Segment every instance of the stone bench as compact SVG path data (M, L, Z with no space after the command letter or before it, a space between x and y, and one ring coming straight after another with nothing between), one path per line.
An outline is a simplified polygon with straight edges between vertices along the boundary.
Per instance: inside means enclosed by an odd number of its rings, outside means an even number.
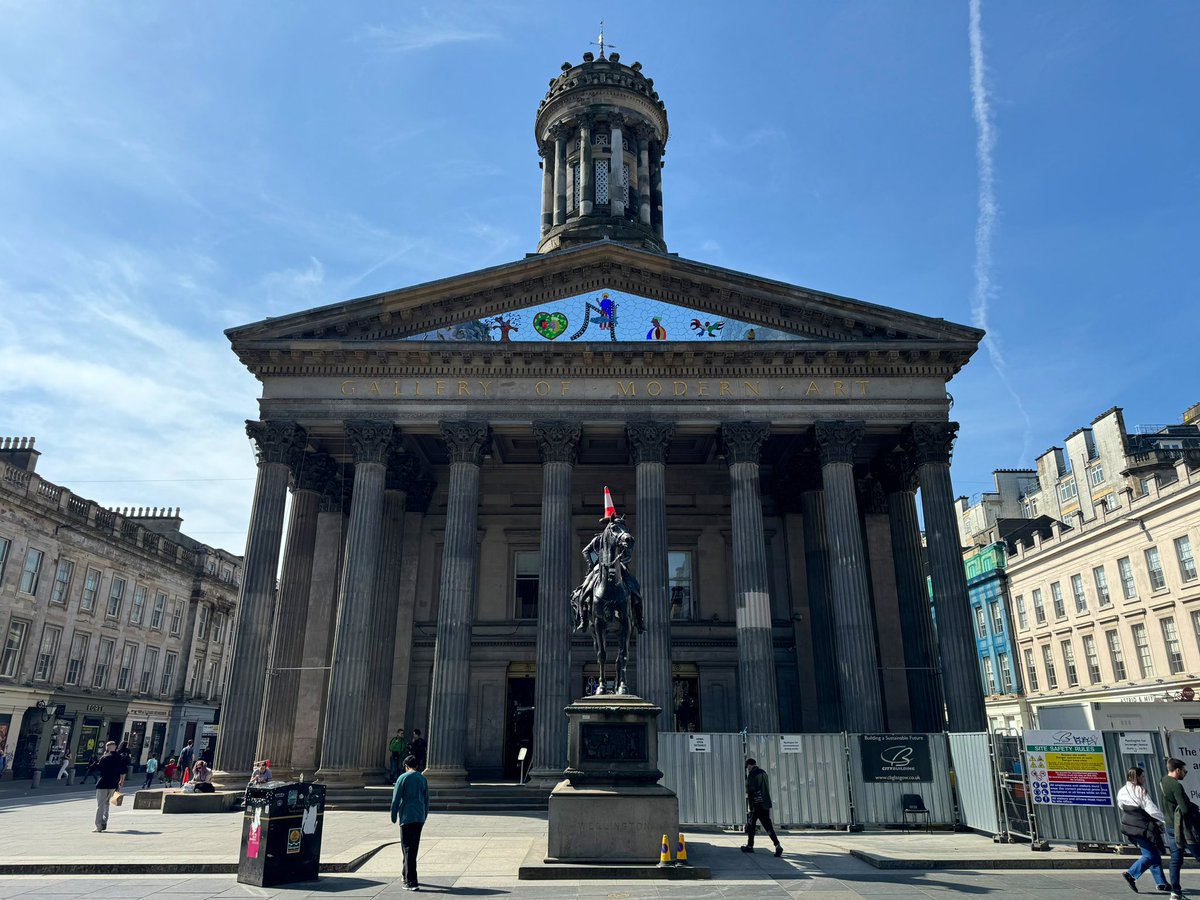
M219 791L211 793L185 793L181 792L163 792L161 808L164 814L185 813L217 813L233 811L245 794L240 791Z
M161 809L163 805L163 796L166 790L142 789L133 794L133 809Z

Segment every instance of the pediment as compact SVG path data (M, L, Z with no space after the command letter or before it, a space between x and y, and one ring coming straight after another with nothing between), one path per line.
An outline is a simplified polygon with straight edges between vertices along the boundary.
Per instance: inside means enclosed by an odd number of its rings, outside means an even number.
M983 335L978 329L687 260L605 241L414 286L238 327L226 332L235 348L246 346L283 348L331 340L343 344L412 341L543 344L678 341L694 343L780 341L839 343L938 344L971 354Z

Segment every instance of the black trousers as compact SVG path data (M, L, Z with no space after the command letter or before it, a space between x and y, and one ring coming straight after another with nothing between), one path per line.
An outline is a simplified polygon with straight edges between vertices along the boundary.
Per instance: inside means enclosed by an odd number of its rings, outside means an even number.
M775 845L780 844L770 818L770 813L768 809L756 808L747 814L745 830L747 838L747 846L752 847L756 832L756 822L761 822L765 830Z
M403 860L402 867L402 875L405 886L418 886L417 863L421 832L424 822L401 824L401 844Z

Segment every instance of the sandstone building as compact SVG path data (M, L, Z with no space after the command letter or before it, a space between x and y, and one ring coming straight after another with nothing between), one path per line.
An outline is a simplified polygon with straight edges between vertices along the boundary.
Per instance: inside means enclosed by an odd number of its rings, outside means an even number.
M0 625L5 631L0 655L0 751L5 754L5 777L27 778L37 768L56 775L65 752L81 766L105 740L128 741L135 763L179 749L188 738L200 745L211 736L226 684L242 559L182 535L178 510L140 509L109 510L35 474L39 454L32 438L0 438Z
M646 597L646 633L636 638L635 691L663 708L659 728L703 731L942 730L981 729L985 722L948 467L957 425L948 421L947 382L975 353L982 333L975 329L680 258L666 250L663 167L668 128L665 106L640 64L586 53L581 64L564 63L537 111L534 143L543 163L539 251L516 262L230 329L232 349L263 386L257 419L247 425L259 457L235 659L217 766L237 774L262 753L283 769L351 783L382 767L387 736L400 726L428 731L430 781L446 785L515 773L518 750L528 748L537 780L557 779L565 762L565 705L595 686L596 668L589 637L571 634L569 595L584 573L580 550L595 531L606 484L637 538L633 565ZM920 484L940 636L934 640L916 505Z

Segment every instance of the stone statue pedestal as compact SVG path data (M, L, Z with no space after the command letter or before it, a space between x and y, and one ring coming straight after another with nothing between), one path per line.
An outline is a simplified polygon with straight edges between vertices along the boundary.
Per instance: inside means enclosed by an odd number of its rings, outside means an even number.
M568 765L565 779L554 788L549 798L548 847L545 863L584 863L657 864L662 835L666 833L673 849L679 831L677 795L658 783L663 775L657 766L657 718L662 709L636 696L607 694L582 698L568 706Z

